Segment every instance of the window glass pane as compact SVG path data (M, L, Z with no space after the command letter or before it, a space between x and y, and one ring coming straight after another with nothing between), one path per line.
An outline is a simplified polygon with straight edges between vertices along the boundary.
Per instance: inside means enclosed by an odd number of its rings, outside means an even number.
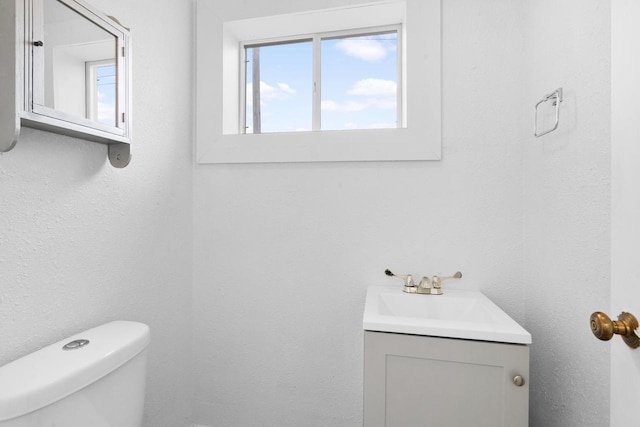
M390 128L397 128L397 106L397 32L337 38L323 39L321 49L321 92L321 130L327 130Z
M312 96L313 74L312 68L313 48L311 41L249 47L246 48L246 133L288 132L293 131L307 131L312 130ZM255 77L258 72L260 77Z

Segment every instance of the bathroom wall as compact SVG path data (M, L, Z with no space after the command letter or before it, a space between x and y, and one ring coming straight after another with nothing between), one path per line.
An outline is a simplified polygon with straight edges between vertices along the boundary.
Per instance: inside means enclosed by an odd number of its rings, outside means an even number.
M610 3L596 0L539 0L525 3L525 24L526 90L524 99L531 107L546 94L559 87L564 87L559 130L540 138L529 137L524 142L524 268L524 285L526 289L526 328L534 335L531 350L531 427L592 426L609 426L609 344L597 341L592 335L589 326L589 316L593 311L610 309L610 231L611 89L610 66L611 19ZM533 109L527 112L533 126Z
M385 268L417 274L464 272L464 279L450 287L481 289L532 332L531 426L601 426L609 424L609 346L595 341L587 325L590 312L609 308L610 86L609 63L610 5L596 0L484 0L443 0L443 160L439 162L195 165L192 178L191 123L191 1L94 0L90 2L134 30L134 160L128 168L116 171L107 163L105 146L26 129L14 151L0 155L0 365L71 334L112 319L131 319L149 323L152 333L145 426L187 426L191 409L196 423L213 426L355 426L362 419L362 308L367 285L394 282L382 274ZM349 4L358 0L248 0L216 3L227 19L243 19L246 13L276 13ZM539 140L530 136L534 102L560 85L566 90L559 130ZM194 373L195 394L191 408L190 373Z
M75 333L113 319L137 320L150 324L152 335L149 357L145 427L184 426L189 424L190 398L190 327L192 267L192 231L191 64L192 9L190 1L112 0L90 0L92 4L132 28L133 54L133 161L125 170L113 169L108 162L106 146L24 128L15 150L0 155L0 365Z
M425 274L463 272L465 278L449 287L482 289L517 320L524 322L523 249L523 129L530 129L529 113L525 123L520 111L530 112L530 101L524 96L523 1L506 0L448 0L443 2L443 161L434 162L196 165L194 179L194 345L195 396L193 421L208 426L314 426L353 427L362 421L362 309L367 285L396 283L382 273L386 267L401 273ZM227 20L246 18L245 13L278 13L352 3L357 1L308 0L295 2L249 0L241 2L217 2L219 13Z

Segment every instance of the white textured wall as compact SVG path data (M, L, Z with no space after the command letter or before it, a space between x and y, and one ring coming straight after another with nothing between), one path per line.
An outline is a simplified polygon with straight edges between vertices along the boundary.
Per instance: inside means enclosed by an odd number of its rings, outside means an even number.
M132 164L121 171L108 164L106 146L25 128L14 151L0 155L0 348L0 365L72 334L113 319L129 319L148 323L152 331L145 427L172 427L188 425L190 393L190 324L192 268L192 250L191 81L191 1L111 0L91 0L93 5L118 18L124 25L132 28L133 47L134 139Z
M534 2L503 0L445 0L443 6L443 158L442 162L232 165L196 165L192 201L190 127L191 24L190 1L92 0L94 4L134 29L134 161L126 170L113 170L107 163L105 146L26 129L14 151L0 155L0 364L83 329L118 317L146 322L153 328L145 426L187 426L190 395L189 374L195 372L194 422L218 426L351 426L360 424L362 407L362 312L365 289L369 284L388 283L383 268L418 274L464 271L464 280L455 286L481 289L532 332L531 426L608 425L608 347L591 338L587 319L592 310L609 308L609 84L609 4L594 0L541 0ZM561 128L542 140L529 137L533 103L558 85L565 88ZM277 13L356 2L331 0L271 1L247 0L241 3L218 1L220 12L232 19L243 19L245 11ZM193 303L194 348L190 361L190 310ZM191 228L195 229L192 296Z
M599 342L591 335L588 316L595 310L608 310L610 274L610 103L610 3L597 0L540 0L526 3L526 97L522 100L531 106L528 115L533 126L533 105L546 94L560 86L564 87L564 101L561 105L561 122L558 130L541 138L528 137L523 146L525 174L524 284L526 288L526 327L533 335L531 354L531 427L563 427L567 426L598 427L609 425L609 345Z
M456 287L482 289L517 320L524 321L524 291L522 280L522 121L514 112L523 106L522 2L507 0L461 0L443 2L443 161L431 162L217 165L196 165L194 183L195 274L194 278L195 388L194 422L215 426L357 426L362 421L362 312L367 285L392 282L383 273L385 268L417 274L450 273L460 269L466 277ZM219 12L227 19L241 19L245 11L282 13L294 7L293 2L252 0L243 2L219 2ZM324 7L346 2L313 1L295 2L295 7Z

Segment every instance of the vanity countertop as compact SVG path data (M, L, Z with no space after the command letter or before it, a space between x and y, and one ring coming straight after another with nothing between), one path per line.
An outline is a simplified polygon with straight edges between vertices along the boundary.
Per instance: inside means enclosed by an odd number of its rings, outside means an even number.
M492 301L479 291L447 289L443 295L425 295L404 293L398 286L370 286L367 291L363 321L364 330L441 337L520 344L532 344L531 335Z

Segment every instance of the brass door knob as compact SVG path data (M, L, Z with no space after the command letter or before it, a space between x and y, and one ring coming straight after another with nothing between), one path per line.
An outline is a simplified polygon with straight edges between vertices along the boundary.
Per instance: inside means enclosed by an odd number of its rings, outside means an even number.
M599 339L605 341L610 340L614 334L619 334L628 346L634 349L640 347L640 339L635 332L639 325L638 321L635 316L629 313L623 312L618 316L618 321L612 321L605 313L599 312L594 312L590 318L591 329L593 334Z

